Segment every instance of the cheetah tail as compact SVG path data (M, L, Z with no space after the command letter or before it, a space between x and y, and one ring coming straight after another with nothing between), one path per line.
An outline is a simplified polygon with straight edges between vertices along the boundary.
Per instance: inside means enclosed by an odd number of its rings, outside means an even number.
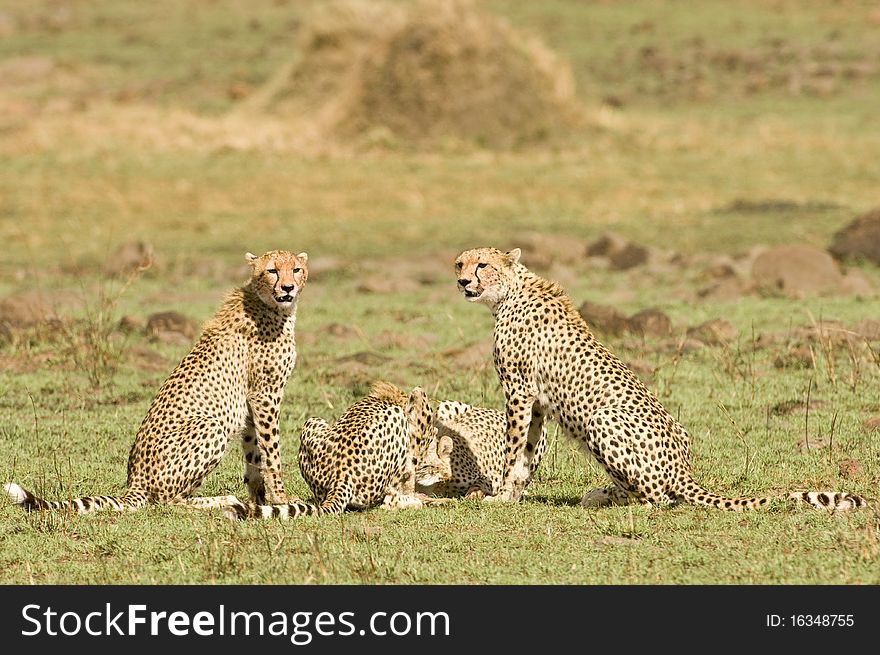
M127 493L124 497L97 496L80 497L62 501L48 501L36 496L16 483L12 482L4 485L5 490L13 503L28 511L46 511L73 510L81 514L104 510L135 510L145 505L147 501L144 495Z
M312 504L301 501L294 501L282 504L261 505L253 503L244 503L238 502L224 507L224 516L231 520L240 520L254 518L290 520L304 515L323 514L322 508Z
M806 502L816 509L835 510L847 510L856 509L869 506L868 500L862 496L846 492L832 491L811 491L807 492L790 492L787 497L794 500L800 500Z
M817 509L844 511L867 506L868 502L865 498L848 492L825 491L793 492L778 496L748 497L724 497L707 491L692 483L680 494L683 499L691 504L714 507L727 511L747 511L759 509L768 506L773 500L784 499L803 501Z

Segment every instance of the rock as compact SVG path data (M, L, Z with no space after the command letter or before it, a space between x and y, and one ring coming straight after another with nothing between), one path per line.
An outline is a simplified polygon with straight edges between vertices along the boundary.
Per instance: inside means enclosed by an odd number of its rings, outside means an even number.
M629 327L629 331L642 336L652 336L663 337L670 336L673 331L672 323L668 316L657 308L649 308L636 313L628 319Z
M649 258L649 252L647 248L637 244L629 243L621 250L611 254L609 257L610 267L613 270L627 270L646 263Z
M800 344L776 355L773 363L776 368L808 368L814 365L815 361L815 355L809 344Z
M129 315L125 315L120 318L117 326L120 331L126 334L131 334L143 331L145 327L144 322L139 318Z
M53 315L52 306L45 293L37 291L31 291L8 295L0 300L0 324L17 328L28 327L44 322Z
M139 240L123 244L109 257L103 269L105 276L112 277L126 275L145 270L153 265L155 258L154 250L151 244Z
M846 271L842 284L842 290L849 295L853 295L859 297L872 297L876 292L874 285L863 271L855 269Z
M604 257L608 259L610 269L615 270L626 270L643 264L648 261L650 253L646 247L630 242L621 236L614 233L606 233L587 246L585 254L589 257Z
M869 433L874 432L880 431L880 415L866 420L863 422L862 427L864 431Z
M831 254L838 259L859 260L866 260L880 266L880 208L877 208L858 218L834 234L832 243L828 249Z
M687 330L687 336L697 339L709 346L726 345L735 341L738 335L738 330L727 320L718 318L707 321Z
M749 293L754 290L754 284L749 281L734 276L722 278L703 287L697 291L697 296L706 300L722 302L736 300Z
M857 477L862 473L863 469L862 465L858 460L846 458L839 461L839 472L840 476L846 479L852 479Z
M627 241L621 236L615 233L605 233L596 240L588 245L585 252L588 257L608 257L614 252L621 250L626 247Z
M150 340L166 343L174 343L181 344L191 342L195 336L197 331L196 324L184 315L174 311L153 313L148 317L144 332Z
M844 278L837 264L828 252L810 246L800 245L787 245L770 248L756 257L752 265L751 274L754 282L761 290L779 292L789 297L799 298L842 290Z
M876 341L880 340L880 320L870 318L866 318L859 322L855 327L853 331L868 341Z
M600 335L604 334L611 335L621 334L629 329L629 319L621 312L612 306L586 301L580 307L578 311L593 332Z

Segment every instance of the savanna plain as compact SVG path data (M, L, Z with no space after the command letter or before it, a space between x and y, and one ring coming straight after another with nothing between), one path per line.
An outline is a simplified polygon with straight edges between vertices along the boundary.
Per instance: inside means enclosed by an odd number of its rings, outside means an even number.
M838 231L880 205L880 14L874 1L793 1L456 2L426 18L426 2L330 3L266 0L118 1L0 0L0 475L52 499L123 492L128 449L154 395L228 291L248 277L244 255L277 248L309 252L310 278L298 304L297 361L281 412L283 472L289 494L311 497L296 465L300 426L310 415L334 420L377 379L486 407L504 407L491 356L492 316L457 293L451 262L466 247L523 248L522 263L562 284L601 340L632 367L690 432L693 474L707 489L728 495L754 495L798 489L834 489L878 497L880 457L880 267L866 258L824 259ZM217 514L163 506L125 514L27 513L0 501L0 582L7 584L880 584L880 526L876 509L831 513L779 502L766 511L738 514L690 506L581 508L580 495L605 483L604 473L551 425L548 450L524 501L511 505L463 500L421 510L351 512L337 517L231 522ZM816 258L797 265L791 285L762 277L756 262L779 246L800 246ZM245 496L237 444L199 492ZM501 75L522 63L526 71L505 87L486 74L472 92L487 104L467 120L467 72ZM827 285L804 282L814 264L832 272ZM476 34L490 51L449 40ZM543 93L543 105L501 92ZM368 19L378 9L394 19ZM456 69L454 57L474 57Z

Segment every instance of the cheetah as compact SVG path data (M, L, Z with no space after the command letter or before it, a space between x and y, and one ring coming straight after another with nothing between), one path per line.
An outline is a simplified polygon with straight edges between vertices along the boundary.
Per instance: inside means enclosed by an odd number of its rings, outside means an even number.
M451 455L454 447L453 437L446 435L431 440L422 457L420 457L415 470L415 487L417 494L433 498L445 495L445 484L453 478Z
M435 425L438 430L437 438L434 443L434 455L416 474L417 489L434 496L479 499L493 496L501 486L504 468L506 439L506 418L504 412L494 409L472 406L463 402L447 400L439 403L435 417ZM546 446L546 426L542 425L535 451L530 463L529 481L534 474L540 462ZM432 480L431 473L437 478Z
M518 501L530 479L531 463L537 452L545 419L554 419L568 436L602 465L613 484L587 493L580 504L589 507L637 503L666 505L683 502L733 511L753 510L768 504L774 497L731 498L711 493L694 481L689 465L689 434L628 367L596 339L560 286L531 272L520 261L520 248L506 252L493 248L479 248L463 251L454 262L457 286L468 302L485 304L495 317L493 362L506 399L507 438L503 480L498 492L487 500ZM866 498L846 492L812 491L784 494L787 498L804 500L816 509L845 510L868 505Z
M268 518L293 519L303 515L342 514L346 509L362 510L380 506L386 509L418 508L433 501L415 493L415 469L419 460L429 448L435 433L432 423L432 412L426 395L422 387L415 387L409 396L390 383L381 381L374 383L369 394L349 407L331 427L323 418L311 417L303 425L298 459L302 475L315 496L315 504L297 500L285 503L238 503L225 508L227 518Z
M294 327L299 296L308 277L308 254L274 250L259 256L245 254L251 268L250 281L230 293L216 313L204 326L200 338L159 389L137 433L128 458L127 488L123 496L90 496L61 501L47 501L11 482L4 487L15 503L29 510L74 510L81 514L103 509L136 510L150 504L176 504L205 509L222 507L238 500L233 496L191 497L194 492L225 455L232 439L241 437L244 462L244 479L250 499L259 502L287 502L282 480L279 441L279 411L285 386L296 362Z

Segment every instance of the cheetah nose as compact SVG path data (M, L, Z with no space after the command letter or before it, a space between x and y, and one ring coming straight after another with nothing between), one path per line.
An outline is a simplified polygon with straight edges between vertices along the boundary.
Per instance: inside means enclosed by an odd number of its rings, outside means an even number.
M469 279L460 278L462 279L458 279L458 284L463 288L467 287L470 283Z
M295 285L291 284L287 284L289 285L282 285L281 287L284 291L289 293L291 291L295 288Z

